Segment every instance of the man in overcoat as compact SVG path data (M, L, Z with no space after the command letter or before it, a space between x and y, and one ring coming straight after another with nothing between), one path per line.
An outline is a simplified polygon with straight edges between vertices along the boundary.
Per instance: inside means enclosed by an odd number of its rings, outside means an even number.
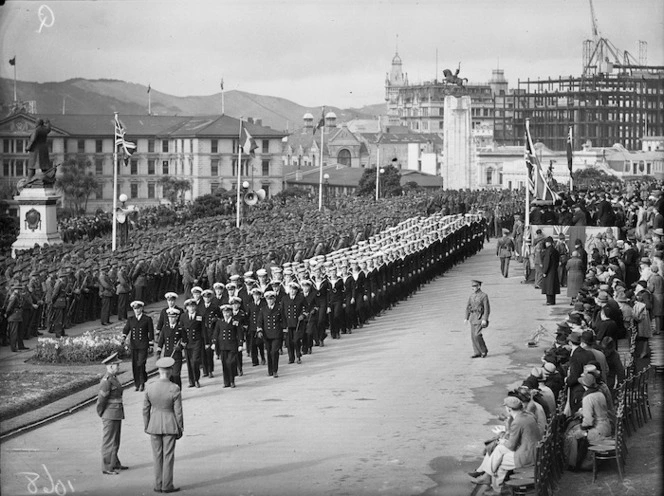
M117 351L102 361L106 368L106 373L101 380L97 400L96 410L103 423L102 448L102 473L109 475L117 475L119 470L126 470L128 467L122 465L118 457L121 435L121 426L124 415L122 396L123 388L117 377L122 361L118 357Z
M559 266L559 253L556 249L552 237L547 237L544 242L545 248L542 254L542 279L540 285L542 293L546 295L546 305L556 305L556 295L560 293L560 289L559 274L558 270Z

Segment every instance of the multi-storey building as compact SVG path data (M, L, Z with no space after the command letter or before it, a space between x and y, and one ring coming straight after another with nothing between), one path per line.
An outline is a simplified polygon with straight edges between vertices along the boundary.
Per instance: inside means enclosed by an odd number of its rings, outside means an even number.
M490 82L458 85L438 80L410 84L407 74L403 74L403 64L398 52L393 58L391 70L386 76L385 85L388 121L389 126L402 125L408 127L412 132L423 133L443 133L444 125L444 101L446 96L453 96L459 98L463 96L470 96L472 104L471 111L471 128L483 136L488 130L502 134L507 131L511 132L511 119L513 115L513 102L505 99L510 93L503 69L493 69Z
M126 129L128 141L136 142L137 147L128 164L118 166L118 194L126 194L132 203L140 206L161 203L163 195L161 179L168 176L190 181L190 190L184 194L187 201L221 188L231 190L237 187L240 121L230 116L144 116L121 116L121 120ZM111 206L113 191L114 132L113 115L44 115L38 117L50 119L52 130L48 139L51 159L54 164L61 164L72 159L86 161L89 165L89 169L100 182L100 187L89 199L88 210L107 209ZM241 155L241 182L248 181L252 190L264 189L268 197L281 191L283 183L282 140L287 134L261 125L261 121L251 119L243 124L258 144L254 157ZM0 183L6 188L14 185L27 174L28 153L25 148L38 116L19 112L0 121Z

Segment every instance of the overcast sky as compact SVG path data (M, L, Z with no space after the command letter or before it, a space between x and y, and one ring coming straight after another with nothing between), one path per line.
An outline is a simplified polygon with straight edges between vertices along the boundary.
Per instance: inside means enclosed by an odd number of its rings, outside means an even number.
M397 45L411 82L434 79L437 48L439 73L445 68L455 69L461 61L461 75L476 83L489 80L492 68L502 67L512 87L520 79L582 73L582 41L592 37L590 6L588 0L241 0L146 0L8 1L0 9L0 77L13 78L13 69L7 61L16 55L18 80L43 82L62 81L73 77L118 79L141 84L151 84L154 89L179 96L215 94L223 77L226 90L236 89L254 93L283 97L306 106L335 105L343 108L384 102L384 81ZM638 40L648 41L648 63L664 66L664 2L660 0L594 0L599 31L617 47L638 56Z

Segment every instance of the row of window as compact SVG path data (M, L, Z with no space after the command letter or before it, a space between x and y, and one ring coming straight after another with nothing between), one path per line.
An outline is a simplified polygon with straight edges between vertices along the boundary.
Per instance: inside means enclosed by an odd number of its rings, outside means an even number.
M27 139L22 138L20 139L3 139L3 152L7 154L22 153L27 152ZM89 140L81 139L76 140L67 140L67 152L72 153L89 153L93 151L89 149L86 151L86 142ZM183 153L187 142L189 154L193 152L193 140L180 140L179 145L176 149ZM96 139L94 142L94 153L104 153L102 139ZM171 148L169 140L159 140L161 145L161 153L169 153ZM156 139L149 139L147 153L156 153ZM211 153L219 153L219 139L211 139ZM261 140L261 152L265 154L269 153L269 139ZM233 153L238 153L238 140L234 139L232 147ZM53 140L49 138L49 151L53 152Z

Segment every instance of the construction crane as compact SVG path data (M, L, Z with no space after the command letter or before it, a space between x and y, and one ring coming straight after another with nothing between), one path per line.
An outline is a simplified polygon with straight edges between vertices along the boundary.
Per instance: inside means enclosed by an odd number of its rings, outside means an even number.
M594 74L611 73L614 67L626 69L641 65L638 60L627 51L623 51L617 48L608 38L602 37L599 28L594 6L592 0L589 0L591 15L593 40L584 40L583 47L583 75L585 76ZM640 50L644 43L640 41Z

